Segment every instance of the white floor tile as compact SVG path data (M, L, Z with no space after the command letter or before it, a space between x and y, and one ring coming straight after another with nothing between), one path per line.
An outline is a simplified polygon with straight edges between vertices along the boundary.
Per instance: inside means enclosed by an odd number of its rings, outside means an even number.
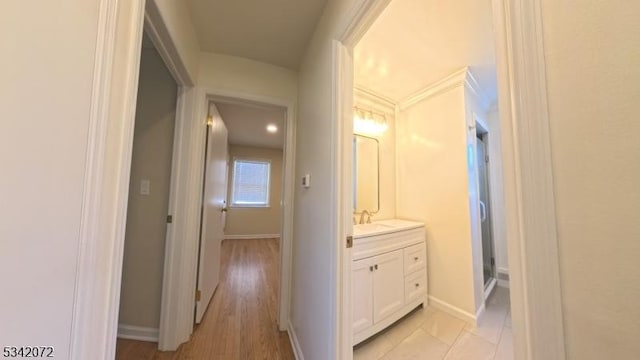
M512 327L511 311L509 310L506 316L505 323L505 327L506 327L511 329Z
M492 360L495 353L496 346L482 338L466 331L463 331L444 359L447 360Z
M505 328L503 331L499 344L498 344L494 360L513 360L514 356L513 339L513 334L511 329Z
M385 330L384 335L391 341L394 346L397 345L419 328L425 320L425 317L427 310L423 308L419 308L414 311L403 318Z
M423 329L418 329L382 358L384 360L442 360L446 354L449 348L449 346L441 342L428 334Z
M435 310L427 313L425 317L426 318L421 327L424 330L429 334L435 337L441 341L449 345L453 345L453 344L466 324L465 322L453 316L439 310Z
M391 350L394 346L386 336L383 336L386 334L381 334L378 336L376 336L358 345L354 348L353 357L354 360L377 360L379 359Z

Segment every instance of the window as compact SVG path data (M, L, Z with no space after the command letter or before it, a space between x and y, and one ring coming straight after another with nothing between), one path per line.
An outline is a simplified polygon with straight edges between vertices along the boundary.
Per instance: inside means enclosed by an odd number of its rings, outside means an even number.
M234 159L231 205L239 207L269 207L270 161L252 160L242 160Z

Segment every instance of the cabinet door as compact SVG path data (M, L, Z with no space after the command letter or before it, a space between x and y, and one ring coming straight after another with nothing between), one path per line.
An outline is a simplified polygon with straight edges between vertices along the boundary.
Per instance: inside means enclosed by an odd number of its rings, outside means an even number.
M356 334L361 331L370 327L373 325L373 267L371 259L369 258L352 262L352 307L353 333Z
M372 258L374 268L373 275L373 317L374 323L379 321L392 314L404 305L404 295L403 250L401 249L392 252L377 256Z

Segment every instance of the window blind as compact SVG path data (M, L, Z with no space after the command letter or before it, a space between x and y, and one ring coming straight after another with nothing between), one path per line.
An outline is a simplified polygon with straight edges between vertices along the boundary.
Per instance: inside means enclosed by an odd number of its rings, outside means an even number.
M239 206L246 206L265 207L269 205L270 163L266 161L250 160L234 160L232 199L232 205Z

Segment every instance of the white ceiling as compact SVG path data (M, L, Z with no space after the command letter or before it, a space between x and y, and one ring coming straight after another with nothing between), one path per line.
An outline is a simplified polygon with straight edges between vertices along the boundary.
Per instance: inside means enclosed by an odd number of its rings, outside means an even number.
M243 57L295 70L299 67L304 52L324 8L326 0L189 0L191 14L198 36L201 49L205 51Z
M237 145L282 149L284 144L285 120L285 109L274 106L227 101L214 101L223 120L228 130L228 139L230 144ZM271 133L267 132L266 127L270 124L275 124L278 128L277 133Z
M389 97L397 102L464 67L468 66L490 100L496 100L495 48L492 27L492 13L491 0L393 0L355 48L354 56L355 66L355 83L359 86Z

